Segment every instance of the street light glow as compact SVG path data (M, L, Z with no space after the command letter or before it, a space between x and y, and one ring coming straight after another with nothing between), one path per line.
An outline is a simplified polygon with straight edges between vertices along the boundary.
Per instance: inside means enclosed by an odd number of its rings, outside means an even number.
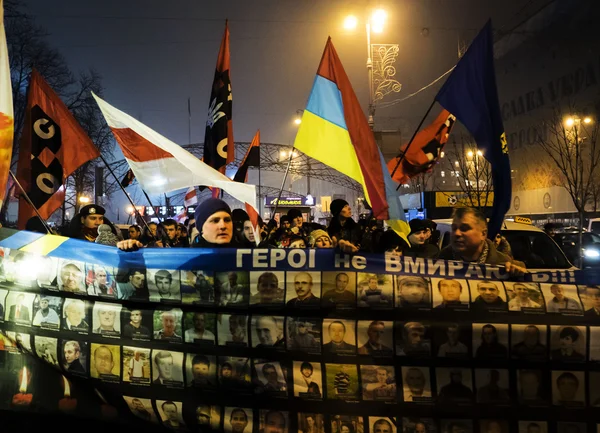
M280 153L280 157L283 158L285 158L287 154L288 153L284 150L283 149Z
M565 126L570 128L571 127L575 124L575 119L572 117L568 117L565 121Z
M371 19L372 30L377 33L381 33L383 31L383 27L387 17L387 13L382 9L378 9L373 12Z
M353 15L350 15L345 18L344 23L344 29L348 30L352 30L356 29L358 22L357 18Z
M79 198L79 202L82 203L88 203L90 202L90 198L86 196L80 196Z
M440 158L444 158L445 154L445 153L443 150L440 154Z
M455 166L459 166L459 162L457 159L455 162Z
M592 119L589 117L585 117L583 121L586 124L590 124L592 123Z
M480 156L480 158L483 154L481 150L479 150L476 152L477 156Z
M302 121L300 117L297 117L294 121L294 122L296 125L300 125Z
M473 156L473 153L470 149L467 153L467 157L470 158L474 157Z
M132 214L134 213L134 209L133 206L129 205L126 209L127 214Z

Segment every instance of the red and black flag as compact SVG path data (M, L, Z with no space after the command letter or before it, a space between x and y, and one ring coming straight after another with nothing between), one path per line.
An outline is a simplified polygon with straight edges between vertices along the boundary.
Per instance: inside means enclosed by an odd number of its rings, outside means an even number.
M260 167L260 131L257 131L250 145L246 154L235 175L233 179L234 181L239 182L246 183L248 175L248 167Z
M132 184L135 179L135 174L134 174L132 169L130 168L126 173L120 183L123 188L125 188Z
M234 161L234 147L232 121L232 100L230 72L229 30L227 21L218 56L214 80L211 93L205 132L203 161L210 166L224 173L226 165Z
M100 156L99 151L66 106L36 70L32 70L29 86L25 120L20 145L17 177L41 216L46 219L63 204L65 192L63 185L67 177L83 164ZM19 204L19 228L24 228L26 221L36 213L22 197Z

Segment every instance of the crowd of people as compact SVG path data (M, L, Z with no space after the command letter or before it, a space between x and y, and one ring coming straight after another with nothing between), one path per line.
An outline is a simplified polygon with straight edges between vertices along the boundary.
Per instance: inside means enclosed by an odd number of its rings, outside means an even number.
M434 221L426 219L413 219L407 224L404 234L391 229L384 230L380 222L371 217L354 221L351 206L345 200L337 199L332 202L330 208L332 217L328 226L305 221L299 209L292 209L277 222L273 219L266 223L260 220L256 233L247 213L241 209L232 210L225 201L211 197L198 205L192 218L181 224L172 219L166 219L159 223L150 222L129 227L127 240L120 233L105 216L105 209L97 205L85 205L73 219L65 236L115 246L125 251L133 251L142 248L178 248L182 247L205 248L240 247L285 248L335 248L342 252L349 253L365 252L378 253L390 252L394 254L419 258L454 260L482 264L503 265L513 276L519 276L526 272L524 263L514 260L511 254L510 247L504 238L499 236L493 241L488 239L487 220L481 211L471 208L456 208L453 217L449 245L440 250L438 246L440 234ZM260 236L258 243L255 236Z

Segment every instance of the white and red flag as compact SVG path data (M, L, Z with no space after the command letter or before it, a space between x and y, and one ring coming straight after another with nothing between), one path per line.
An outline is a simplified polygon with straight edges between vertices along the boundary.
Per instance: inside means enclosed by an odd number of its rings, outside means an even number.
M184 199L184 205L186 208L192 206L197 205L198 201L195 187L190 187L187 191L185 196Z
M249 184L234 182L226 176L203 162L186 150L127 114L115 108L97 96L93 94L126 159L141 187L149 194L160 194L179 189L192 187L201 185L221 189L243 203L247 203L256 209L256 187Z

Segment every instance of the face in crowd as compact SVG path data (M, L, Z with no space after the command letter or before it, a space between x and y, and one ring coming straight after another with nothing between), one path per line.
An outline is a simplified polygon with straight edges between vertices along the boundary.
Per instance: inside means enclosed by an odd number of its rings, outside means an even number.
M104 216L99 214L91 214L93 215L88 215L84 217L81 217L81 222L84 227L90 229L96 229L102 224L104 224Z
M178 238L177 230L177 226L176 224L172 224L166 225L163 224L164 229L169 239L170 240L172 241Z
M230 244L233 233L233 225L231 215L224 211L218 211L210 216L202 226L202 237L208 242L216 244Z
M453 250L464 256L473 254L481 248L487 237L487 228L486 223L477 218L473 212L468 212L461 215L457 215L453 219L451 227L451 235L450 239Z
M251 220L245 220L243 226L243 233L245 238L250 242L255 242L255 236L254 231Z

